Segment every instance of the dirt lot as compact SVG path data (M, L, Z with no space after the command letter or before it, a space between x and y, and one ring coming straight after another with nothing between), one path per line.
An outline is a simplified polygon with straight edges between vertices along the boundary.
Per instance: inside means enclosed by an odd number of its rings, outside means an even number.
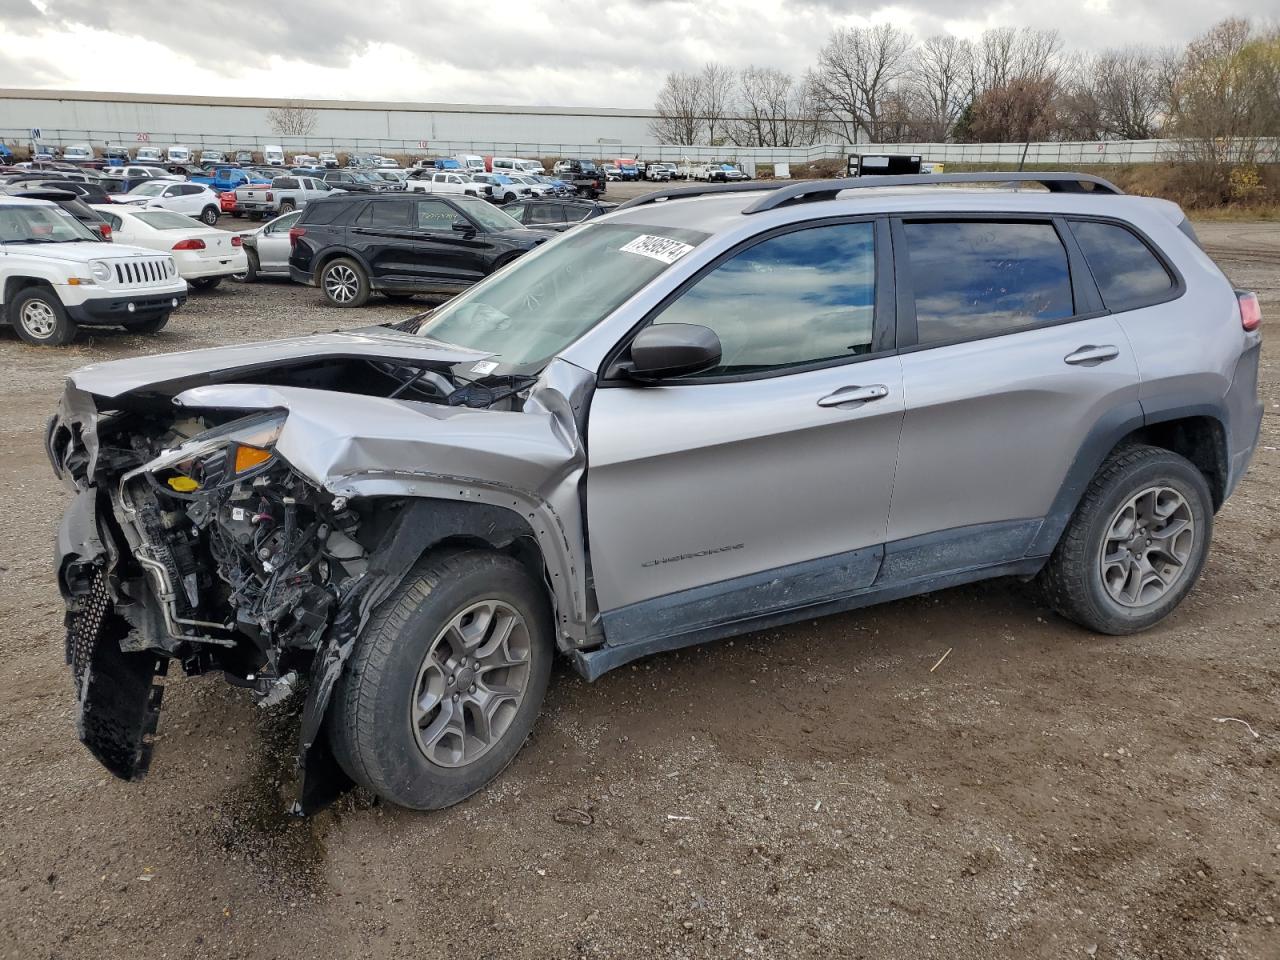
M1172 619L1146 635L1120 640L1092 636L1052 616L1026 587L1001 582L965 588L646 661L588 685L563 668L553 678L547 711L517 763L478 797L443 813L413 814L355 795L308 822L283 817L294 717L266 715L218 678L170 679L151 776L137 785L111 780L76 742L49 543L66 495L51 477L39 441L64 371L92 361L390 320L406 312L383 302L356 314L325 310L312 290L271 283L197 296L160 337L102 334L64 350L33 349L0 332L0 649L0 954L7 957L678 958L682 957L1013 958L1280 958L1280 664L1275 636L1280 622L1280 499L1280 371L1274 347L1264 353L1267 417L1253 469L1223 513L1202 584ZM1260 290L1273 317L1280 316L1280 227L1257 224L1210 224L1201 233L1236 283Z

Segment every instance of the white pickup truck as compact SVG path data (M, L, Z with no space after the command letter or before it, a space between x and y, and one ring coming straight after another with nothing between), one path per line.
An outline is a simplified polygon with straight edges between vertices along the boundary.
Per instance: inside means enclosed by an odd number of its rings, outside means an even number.
M251 220L260 220L265 216L275 216L303 209L309 201L330 195L335 188L321 179L302 176L281 176L273 178L271 184L250 184L239 187L235 190L235 212L247 214Z
M425 169L419 177L410 176L405 184L406 190L429 193L444 193L470 195L490 199L494 193L490 184L476 181L468 174L453 172L442 172L428 173Z
M12 325L21 339L34 345L64 345L73 339L80 325L113 325L138 333L155 333L166 324L172 311L187 301L187 286L170 255L104 241L53 202L9 196L0 197L0 321Z

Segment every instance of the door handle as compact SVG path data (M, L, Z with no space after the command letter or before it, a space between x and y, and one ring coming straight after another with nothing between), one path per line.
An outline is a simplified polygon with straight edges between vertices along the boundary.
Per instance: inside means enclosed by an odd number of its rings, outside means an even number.
M1116 358L1119 354L1119 348L1113 345L1085 345L1065 357L1064 361L1068 364L1076 365L1093 366Z
M888 387L884 385L875 385L861 386L855 385L841 388L818 400L817 405L821 407L835 407L853 403L863 403L881 399L887 396L889 392Z

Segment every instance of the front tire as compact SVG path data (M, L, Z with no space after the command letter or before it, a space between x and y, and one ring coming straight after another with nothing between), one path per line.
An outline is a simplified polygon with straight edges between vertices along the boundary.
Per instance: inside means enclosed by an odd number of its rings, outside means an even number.
M246 259L247 263L246 270L239 278L243 283L255 283L259 278L260 262L255 251L251 249L246 249Z
M220 210L216 207L211 205L205 207L201 214L200 218L202 222L209 226L216 226L220 215Z
M481 789L512 761L533 727L547 688L553 651L551 610L543 588L514 558L484 550L425 557L377 612L357 642L335 694L331 739L338 762L353 780L390 801L414 809L437 809L457 803Z
M355 308L363 306L368 300L370 293L369 280L362 267L354 260L347 258L338 258L328 262L322 269L320 275L320 287L329 305L341 308Z
M53 291L41 288L28 288L17 295L10 308L10 321L21 339L30 344L44 346L59 346L72 342L78 327L68 316L61 302Z
M1134 444L1114 452L1096 473L1039 579L1045 598L1058 613L1086 628L1109 635L1124 635L1144 630L1166 617L1192 589L1203 568L1213 530L1213 499L1204 475L1184 457L1162 448Z

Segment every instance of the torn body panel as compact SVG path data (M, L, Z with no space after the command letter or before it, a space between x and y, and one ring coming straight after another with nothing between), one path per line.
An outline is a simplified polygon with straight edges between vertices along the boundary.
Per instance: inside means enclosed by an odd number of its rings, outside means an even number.
M293 341L264 345L264 353L283 355L283 366L246 368L237 349L126 362L118 384L109 365L73 373L47 438L54 470L79 491L59 535L55 562L69 611L69 636L78 636L88 659L105 656L106 668L127 667L113 698L81 698L82 715L126 745L105 750L85 741L113 772L131 777L144 771L159 699L149 683L158 663L177 658L189 674L217 669L270 704L290 696L296 677L310 676L299 753L302 811L315 810L347 782L329 752L323 728L330 698L354 644L378 604L390 594L427 549L455 540L510 551L540 568L555 610L558 642L567 651L592 642L580 495L585 457L578 424L593 380L588 372L555 360L538 377L485 388L464 377L450 382L449 366L484 355L435 346L420 338L384 331L355 340L373 353L352 359L349 338L306 338L309 353ZM407 338L421 349L409 360L381 356L382 344ZM508 409L474 408L476 394L507 400ZM236 365L210 373L211 361L227 357ZM466 395L460 405L447 391Z

